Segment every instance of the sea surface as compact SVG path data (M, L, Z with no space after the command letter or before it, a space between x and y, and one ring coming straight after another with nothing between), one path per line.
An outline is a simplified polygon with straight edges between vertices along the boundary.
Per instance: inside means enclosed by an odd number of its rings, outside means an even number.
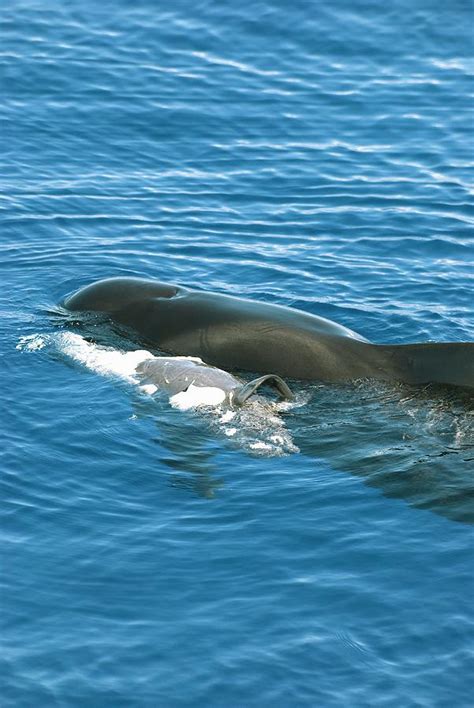
M0 691L2 708L116 708L471 707L474 663L474 420L472 399L460 392L359 381L337 385L291 381L298 403L270 417L242 415L231 423L222 411L182 410L139 387L125 364L139 344L66 316L59 307L65 295L101 277L142 276L298 308L333 319L375 342L473 341L473 5L465 1L377 0L214 2L7 0L2 4L0 217L2 410L1 414L1 640Z

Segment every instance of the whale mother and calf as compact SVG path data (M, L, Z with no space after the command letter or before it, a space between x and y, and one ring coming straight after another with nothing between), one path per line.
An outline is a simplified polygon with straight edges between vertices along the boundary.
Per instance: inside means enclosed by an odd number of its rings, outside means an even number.
M419 384L433 383L474 388L474 342L396 344L374 344L349 329L327 319L289 307L193 289L146 279L121 277L101 280L85 287L68 297L63 304L67 310L103 313L112 321L129 328L138 342L148 344L172 355L198 357L208 364L229 371L238 369L272 375L274 384L278 376L327 382L339 382L363 378Z

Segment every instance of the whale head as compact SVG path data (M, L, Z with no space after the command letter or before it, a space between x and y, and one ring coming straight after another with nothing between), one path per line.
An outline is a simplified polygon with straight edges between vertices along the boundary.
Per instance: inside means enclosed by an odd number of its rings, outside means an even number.
M66 309L73 311L89 311L109 313L116 312L121 310L134 302L141 301L145 298L164 298L168 299L174 297L178 292L177 286L157 281L150 281L138 278L124 278L118 277L98 281L79 290L66 298L63 304Z

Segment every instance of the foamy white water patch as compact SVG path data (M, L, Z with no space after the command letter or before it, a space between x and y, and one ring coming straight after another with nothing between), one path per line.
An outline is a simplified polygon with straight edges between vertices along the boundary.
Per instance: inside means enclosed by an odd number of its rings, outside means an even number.
M48 335L32 335L21 337L17 345L17 349L29 351L35 351L43 348L48 345L52 346L58 350L64 355L98 374L122 379L134 384L139 384L139 379L136 373L136 366L146 359L153 358L153 354L146 350L139 350L126 352L107 347L103 347L88 341L78 334L70 332L62 332ZM153 387L155 392L157 387Z
M222 389L215 387L202 387L191 384L186 391L182 391L170 397L170 402L172 406L183 410L188 410L195 408L206 406L215 407L223 404L226 398L226 394Z
M26 351L30 351L32 352L44 348L48 342L50 336L46 335L33 334L20 337L15 349Z
M169 401L173 407L183 411L196 410L217 431L232 439L233 443L253 454L269 456L281 456L299 451L279 414L305 404L306 398L297 396L295 401L268 401L259 396L249 400L243 408L233 409L226 405L226 393L221 389L214 387L202 387L191 384L187 390L170 396ZM49 334L35 334L20 337L16 348L26 352L33 352L50 349L100 375L123 381L138 389L143 394L152 395L158 392L158 388L153 384L143 384L136 369L141 362L155 357L148 350L123 351L89 342L80 335L72 332L60 332ZM197 357L175 357L200 362Z

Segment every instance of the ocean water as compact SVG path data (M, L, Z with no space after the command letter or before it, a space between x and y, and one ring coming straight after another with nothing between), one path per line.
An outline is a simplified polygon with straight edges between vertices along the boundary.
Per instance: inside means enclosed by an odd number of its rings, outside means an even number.
M1 705L18 708L345 706L467 707L472 705L473 625L474 421L472 399L462 393L359 381L341 385L292 382L298 405L269 414L243 414L236 419L203 409L179 410L165 397L140 390L128 365L140 345L61 315L58 305L66 294L103 276L138 275L290 306L328 317L377 342L474 341L473 296L472 119L473 9L467 1L327 2L123 2L8 0L2 7L2 166L0 177L2 303L0 350L2 365L1 464Z

